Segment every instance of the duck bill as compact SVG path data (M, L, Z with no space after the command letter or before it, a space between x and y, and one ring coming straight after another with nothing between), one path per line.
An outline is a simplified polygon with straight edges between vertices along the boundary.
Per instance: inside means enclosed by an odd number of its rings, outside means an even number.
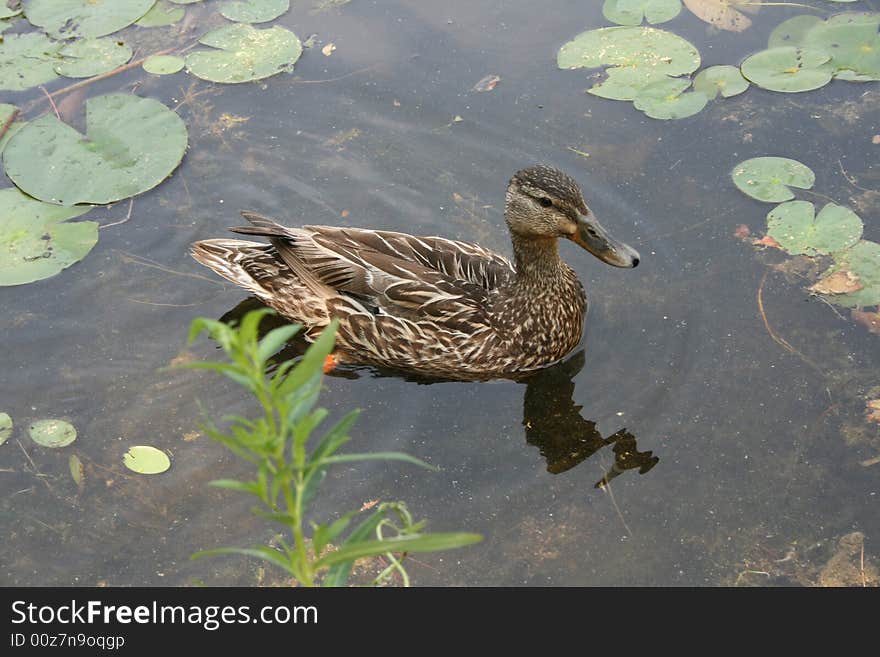
M607 232L598 222L591 217L581 215L577 221L577 231L569 238L574 242L604 262L615 267L632 268L638 265L640 259L637 251L628 245L613 238Z

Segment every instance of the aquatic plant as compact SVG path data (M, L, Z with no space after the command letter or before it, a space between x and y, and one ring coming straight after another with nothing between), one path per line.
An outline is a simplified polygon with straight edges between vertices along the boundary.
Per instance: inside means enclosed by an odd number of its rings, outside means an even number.
M331 465L367 460L396 460L434 469L423 461L399 452L337 453L350 439L348 433L359 412L348 413L315 442L310 439L328 413L324 408L315 408L323 377L323 365L335 342L336 324L324 331L299 360L282 362L270 376L268 368L271 357L302 328L298 324L276 327L259 340L258 329L262 318L273 311L262 309L249 312L236 327L202 317L192 321L189 342L205 331L218 342L228 358L228 362L189 362L181 367L211 370L225 375L246 389L258 402L263 414L255 419L232 415L223 419L229 426L223 431L211 420L201 427L206 434L255 467L254 479L244 481L225 479L211 482L213 486L246 493L259 499L253 513L284 526L288 537L280 540L279 549L264 544L248 548L221 548L197 552L193 559L209 555L240 554L266 560L287 572L301 585L345 586L355 560L384 554L389 564L373 582L385 583L396 571L406 586L410 580L402 563L409 552L429 552L465 546L482 540L480 535L467 533L424 533L424 521L415 523L404 502L388 502L369 506L371 513L343 537L360 510L344 513L328 524L309 522L310 536L305 535L307 513Z

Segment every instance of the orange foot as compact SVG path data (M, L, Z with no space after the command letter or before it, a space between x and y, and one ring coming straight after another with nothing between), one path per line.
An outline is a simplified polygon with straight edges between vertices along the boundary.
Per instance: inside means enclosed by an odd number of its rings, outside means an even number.
M323 368L323 374L330 374L340 364L340 360L336 354L332 353L325 357Z

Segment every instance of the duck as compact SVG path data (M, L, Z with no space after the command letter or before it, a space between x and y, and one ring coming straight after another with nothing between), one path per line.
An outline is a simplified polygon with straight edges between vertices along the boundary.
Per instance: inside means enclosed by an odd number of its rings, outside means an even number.
M587 206L576 179L554 167L539 164L516 171L507 185L504 216L512 244L512 259L474 243L433 236L417 236L399 232L348 227L313 225L287 227L272 219L250 211L241 212L250 225L230 228L233 233L266 238L269 243L232 239L208 239L192 243L191 254L196 261L249 292L284 317L303 326L306 340L313 340L334 321L338 325L334 356L337 364L386 368L422 377L449 380L519 379L564 359L581 341L587 307L586 291L573 270L560 257L558 240L567 238L610 266L634 269L640 262L638 251L608 234Z

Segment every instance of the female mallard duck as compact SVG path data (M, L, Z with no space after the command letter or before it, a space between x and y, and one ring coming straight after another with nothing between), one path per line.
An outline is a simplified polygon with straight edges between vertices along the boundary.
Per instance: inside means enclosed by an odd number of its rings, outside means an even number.
M577 182L557 169L538 164L515 173L506 192L505 216L513 246L514 262L475 244L434 237L419 237L396 232L322 226L286 227L251 212L241 213L253 225L230 229L236 233L268 237L270 244L228 239L205 240L192 244L193 257L225 278L245 288L282 315L305 325L307 337L314 337L334 319L339 319L336 356L342 362L390 367L431 377L473 380L516 377L559 360L578 344L582 331L587 296L575 273L559 258L557 238L567 237L605 262L618 267L636 267L640 258L634 249L610 237L588 210Z

